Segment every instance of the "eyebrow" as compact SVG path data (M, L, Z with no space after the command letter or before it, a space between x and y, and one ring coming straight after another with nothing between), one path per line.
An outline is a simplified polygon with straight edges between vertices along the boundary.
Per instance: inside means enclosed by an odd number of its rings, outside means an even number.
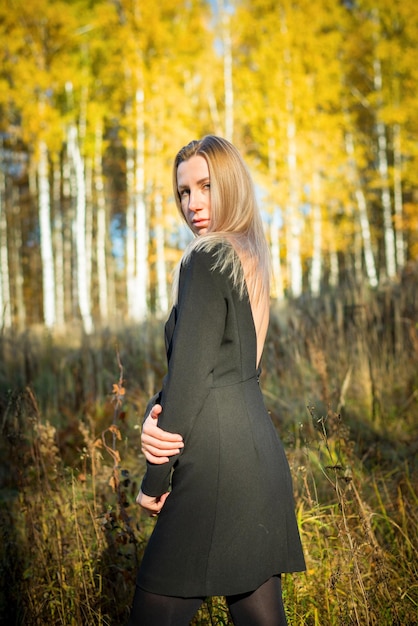
M197 185L200 185L207 182L210 182L210 178L209 177L205 177L205 178L200 179L197 181ZM189 185L182 185L178 186L178 188L179 191L190 188L189 187Z

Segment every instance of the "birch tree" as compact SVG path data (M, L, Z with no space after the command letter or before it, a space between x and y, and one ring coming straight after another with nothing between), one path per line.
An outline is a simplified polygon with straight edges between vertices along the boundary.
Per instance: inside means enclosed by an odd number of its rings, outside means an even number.
M393 158L393 191L396 253L398 269L402 269L409 258L416 257L410 252L411 236L415 229L412 223L408 223L408 213L416 213L416 203L409 204L410 192L417 185L418 156L415 148L416 142L418 98L418 48L415 44L418 37L418 15L414 3L395 3L386 2L381 8L382 15L389 13L391 19L385 21L391 25L391 36L385 51L391 72L391 85L392 107L391 116L388 122L392 128Z
M404 233L404 217L403 202L402 165L401 128L400 124L396 123L393 126L393 185L394 203L395 225L395 241L397 265L401 270L404 266L406 261Z
M148 26L145 13L150 8L135 1L132 5L119 0L118 5L119 33L119 41L123 55L122 75L127 93L120 93L122 106L125 110L124 122L126 126L124 136L126 144L126 178L127 196L126 219L126 276L127 310L129 318L133 321L143 321L147 315L148 309L148 224L145 200L145 85L144 62L144 31Z
M136 234L136 273L135 288L136 302L134 314L134 319L141 320L146 317L148 310L148 249L149 231L147 211L145 200L145 136L144 113L144 90L139 85L135 93L135 121L136 135L135 158L134 194L135 202Z
M166 313L169 307L169 303L167 285L167 273L165 255L165 237L163 203L163 198L161 190L156 186L154 203L155 213L155 236L156 258L157 290L157 309L159 313Z
M107 323L109 318L108 295L108 277L107 256L106 252L107 248L107 215L103 176L102 165L102 141L103 129L101 123L97 123L95 134L94 178L94 185L96 197L97 217L96 249L97 263L98 292L99 312L102 323Z
M84 330L87 334L91 334L93 330L93 322L91 312L91 303L88 279L89 273L86 265L91 263L91 258L87 258L86 237L86 196L84 166L84 161L79 147L77 128L73 122L68 128L67 139L67 146L68 154L71 160L74 171L74 190L76 201L76 212L74 228L77 256L77 290L79 307Z
M24 286L25 276L24 267L26 258L21 254L26 240L27 232L24 228L25 222L22 208L19 202L19 190L11 185L10 200L11 211L8 211L8 219L9 275L13 325L20 332L25 330L28 318L34 311L39 310L38 322L43 323L42 310L42 297L37 296L42 293L42 286L39 280L41 272L37 259L32 258L35 262L30 269L30 276L34 279L33 284L39 291L35 293L32 289L30 303L25 298ZM32 197L36 197L36 178L35 163L31 165L30 188Z
M224 96L224 135L227 140L233 142L234 124L234 101L233 78L233 60L232 49L231 26L230 11L232 10L229 6L225 6L225 0L218 0L217 3L219 15L221 39L222 45L223 72Z
M312 240L312 247L313 251L312 256L312 260L310 276L310 286L311 292L314 296L318 296L320 293L322 273L322 228L321 194L319 173L314 171L312 185L312 229L313 235Z
M402 126L408 121L405 104L411 97L416 101L416 94L412 95L410 90L411 78L416 69L416 53L413 48L408 48L408 43L416 34L417 16L408 3L394 3L387 0L382 0L378 7L371 0L363 0L348 12L352 20L351 33L352 42L346 62L347 69L351 76L351 91L355 99L364 108L364 114L358 113L356 134L360 135L358 141L368 146L367 165L362 165L364 179L373 181L368 190L378 201L374 223L381 223L382 235L379 239L382 243L383 274L392 279L404 261L402 237L403 210L403 178L405 171L402 166L403 159L401 149ZM370 177L373 169L378 173L375 177ZM358 48L362 50L361 55L356 58ZM351 109L355 110L356 105L353 101Z
M277 152L276 139L274 135L274 127L271 117L267 117L266 126L269 131L269 135L267 140L268 152L268 174L273 184L272 200L273 206L270 218L270 242L272 263L273 283L273 291L274 297L281 301L284 299L284 283L281 256L280 234L283 223L282 212L275 197L274 188L277 183Z
M61 175L62 180L61 203L62 229L62 268L63 274L61 280L63 281L64 301L64 319L67 320L73 319L78 313L77 296L77 273L73 267L73 259L76 255L75 246L74 228L76 211L72 199L73 179L71 161L67 149L64 153Z
M131 141L127 140L126 170L127 192L126 222L125 251L126 274L127 308L128 317L132 319L136 319L135 306L135 233L136 229L135 220L135 209L133 192L134 184L134 156L133 147L131 147Z
M410 134L415 125L409 113L416 109L417 103L416 89L412 87L417 80L418 51L415 44L418 30L418 14L410 3L395 3L385 0L376 7L372 7L372 18L375 29L374 46L374 53L380 64L381 85L380 100L383 104L379 111L381 120L385 125L387 144L389 182L393 204L392 214L395 244L396 265L398 270L402 269L406 262L404 205L408 186L407 167L415 161L408 147Z
M64 286L65 282L64 275L64 226L62 214L61 197L61 184L62 178L58 160L54 161L52 174L53 178L52 194L54 218L53 225L53 248L55 275L55 296L56 326L63 328L65 321L65 291Z
M358 210L359 222L363 245L366 274L371 287L376 287L378 283L378 279L374 257L369 219L368 215L366 198L362 187L355 157L354 144L352 134L347 131L345 139L346 141L346 149L348 157L348 175L354 195Z
M302 275L301 245L302 221L299 213L300 197L300 183L298 174L297 157L296 123L294 105L292 61L292 53L287 42L284 47L282 60L285 70L285 80L284 85L286 105L286 126L287 154L286 158L289 192L286 206L287 242L287 252L290 292L293 297L299 297L302 292ZM283 11L281 19L281 33L285 40L288 33L287 15Z
M38 145L38 196L39 216L41 255L42 263L43 291L43 313L45 326L52 329L56 323L55 276L52 239L50 193L49 176L48 151L45 142L41 139Z
M276 197L280 193L280 203L284 208L284 246L289 293L297 297L303 290L303 260L311 254L311 280L316 292L322 276L324 247L331 239L323 237L323 208L326 202L326 191L338 189L334 182L333 188L326 185L327 179L335 181L338 177L342 139L337 111L339 91L336 87L340 65L338 61L342 38L333 26L335 15L328 5L311 7L309 3L302 0L296 3L286 2L267 6L262 2L246 2L246 11L241 10L235 24L241 23L244 31L241 43L242 56L237 72L237 81L245 70L248 74L246 84L239 83L241 98L248 102L241 115L249 118L245 131L251 127L251 139L247 137L247 143L255 142L260 155L267 164L268 173ZM313 181L321 181L315 206L306 204L305 197L308 188L313 189ZM272 142L277 146L276 171L272 174L269 155ZM307 233L317 235L307 241ZM324 45L317 45L323 37ZM254 29L254 22L259 25Z
M383 105L382 96L382 77L381 64L379 59L376 55L373 61L373 76L374 86L378 100L378 105L376 113L377 157L378 172L380 177L381 191L381 198L383 214L383 221L385 248L386 271L389 278L393 278L396 274L395 238L392 214L392 205L389 181L387 148L386 127L382 119L380 110Z
M7 224L5 206L6 189L5 186L5 177L1 166L0 169L0 322L1 328L8 328L12 325L11 306L11 299L9 277L9 263L8 256L7 233Z
M139 84L135 91L132 112L132 121L135 131L132 139L127 137L127 193L128 197L127 216L127 281L128 313L130 318L135 321L141 321L146 317L148 310L148 223L145 199L145 140L144 117L144 94L143 89Z

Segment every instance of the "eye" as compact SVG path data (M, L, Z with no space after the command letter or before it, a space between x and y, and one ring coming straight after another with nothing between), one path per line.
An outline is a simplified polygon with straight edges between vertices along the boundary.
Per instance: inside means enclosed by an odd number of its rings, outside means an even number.
M182 199L188 196L189 194L189 189L182 189L179 193L180 198Z

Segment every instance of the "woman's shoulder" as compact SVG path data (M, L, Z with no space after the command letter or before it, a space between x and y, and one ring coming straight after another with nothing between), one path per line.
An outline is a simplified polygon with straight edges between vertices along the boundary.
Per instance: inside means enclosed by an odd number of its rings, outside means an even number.
M186 249L175 271L173 281L173 302L177 302L179 298L179 294L187 284L191 284L196 281L206 285L210 283L217 284L221 291L225 290L229 283L229 274L232 272L224 271L231 266L229 262L225 262L232 247L226 240L202 237L192 242Z
M196 264L201 265L214 271L218 269L223 271L228 264L232 261L232 258L235 254L233 247L226 239L205 239L193 242L185 252L182 259L182 266L188 266Z
M186 283L190 284L196 281L209 289L210 284L220 292L225 294L230 292L234 285L232 280L233 273L232 269L231 252L232 245L225 241L211 242L192 247L183 257L180 268L179 283L180 291Z

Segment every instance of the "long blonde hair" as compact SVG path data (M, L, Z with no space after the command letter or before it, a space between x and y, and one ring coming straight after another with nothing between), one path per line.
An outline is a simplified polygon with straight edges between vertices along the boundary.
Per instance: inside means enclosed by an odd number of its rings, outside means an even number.
M234 285L241 297L248 291L251 300L256 302L269 295L270 267L270 256L256 199L253 183L249 172L238 150L228 141L218 136L208 135L202 139L192 141L177 153L173 166L173 188L176 204L181 216L184 220L177 184L177 169L180 164L194 156L202 156L206 161L209 169L211 213L210 222L206 234L197 237L188 245L182 258L183 263L195 248L210 251L220 242L230 244L222 246L214 264L221 271L228 271ZM178 272L176 272L173 288L174 300L177 300L178 281ZM247 271L245 276L242 262L244 258Z

